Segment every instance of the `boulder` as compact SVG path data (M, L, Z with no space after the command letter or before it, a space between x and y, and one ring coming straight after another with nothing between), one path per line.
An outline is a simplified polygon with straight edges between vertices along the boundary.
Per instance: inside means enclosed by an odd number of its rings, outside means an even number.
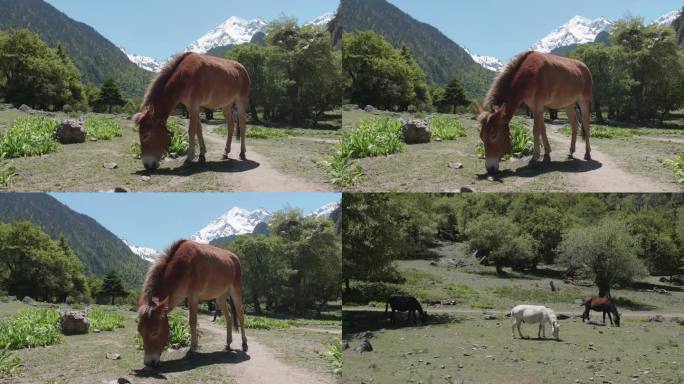
M58 141L63 144L67 144L84 143L86 140L86 130L81 123L81 122L73 120L68 120L61 123L57 129L56 134Z
M428 143L431 141L432 133L428 126L427 122L420 120L416 120L405 123L402 127L401 131L405 143L410 144L417 144Z
M34 299L33 299L29 296L25 296L22 300L23 303L28 305L32 305L34 303Z
M660 323L665 322L665 317L661 315L654 315L649 318L649 322L658 322Z
M370 105L367 105L364 109L365 112L370 113L376 112L377 110L374 106Z
M346 340L342 340L341 344L341 348L344 350L350 349L349 348L349 342Z
M69 312L64 314L60 317L59 322L61 330L64 335L72 335L87 334L89 329L89 322L83 313L79 312Z
M23 104L17 109L23 112L27 113L31 112L32 109L28 106L24 104Z
M373 347L368 339L365 339L361 341L361 343L353 350L358 353L371 352L373 351Z

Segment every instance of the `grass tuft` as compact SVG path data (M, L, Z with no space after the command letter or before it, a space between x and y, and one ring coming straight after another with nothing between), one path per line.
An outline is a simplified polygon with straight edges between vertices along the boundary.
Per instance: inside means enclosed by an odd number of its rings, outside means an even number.
M673 159L666 160L666 164L671 168L674 173L676 177L678 182L684 184L684 152L677 157Z
M370 157L384 156L405 151L406 147L401 138L401 122L396 118L382 118L366 119L361 121L356 128L349 133L343 135L338 146L338 150L341 156L356 159Z
M6 158L15 158L37 156L57 151L60 147L55 137L55 131L57 124L53 119L46 117L33 117L29 118L19 118L15 120L7 131L0 135L0 153Z
M61 342L62 336L58 326L59 312L53 309L27 309L19 312L9 321L0 322L0 348L15 349L31 348L50 345Z
M0 349L0 378L5 378L12 377L16 375L22 371L22 367L21 360L7 349Z
M343 357L343 352L340 340L335 340L332 344L327 347L326 350L321 353L322 356L327 359L332 366L332 372L337 375L342 375Z
M461 122L456 118L451 118L444 116L435 116L430 119L429 126L433 134L433 137L445 140L454 140L461 137L466 137L467 135L465 128Z
M14 162L3 159L5 157L0 155L0 186L4 187L8 187L12 183L13 179L17 176L16 171L16 167Z
M87 317L90 323L90 330L98 329L102 331L112 331L118 328L124 328L124 317L115 310L110 310L101 308L97 308L88 312Z
M87 134L88 139L106 140L110 140L116 137L120 137L123 135L123 131L117 122L111 117L98 116L92 115L87 118L84 124Z

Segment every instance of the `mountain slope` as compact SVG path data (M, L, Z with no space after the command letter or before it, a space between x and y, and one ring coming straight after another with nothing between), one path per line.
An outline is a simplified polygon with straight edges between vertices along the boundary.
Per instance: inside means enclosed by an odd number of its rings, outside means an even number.
M381 35L395 47L407 46L425 73L429 83L446 84L456 76L461 80L470 96L480 97L485 94L495 75L493 71L484 68L475 62L468 52L429 24L419 22L393 5L384 0L341 0L338 15L333 22L332 26L334 43L338 46L342 31L347 32L372 30Z
M139 288L142 284L149 264L132 253L123 241L90 217L76 212L49 195L37 193L3 193L0 199L0 221L6 222L19 221L30 221L41 226L45 232L55 239L59 238L63 234L78 257L83 261L86 273L102 276L108 271L113 268L120 271L128 288Z
M129 95L142 95L153 74L140 68L133 64L124 53L90 26L72 19L49 4L42 0L0 0L0 29L13 29L26 28L37 34L52 47L56 47L60 43L64 46L74 63L81 73L83 81L100 85L109 77L115 78L120 84L125 93Z
M575 16L566 23L553 31L532 46L531 50L547 53L549 53L562 47L584 44L594 42L599 34L605 31L609 31L613 24L610 20L604 18L600 18L593 20L580 16Z

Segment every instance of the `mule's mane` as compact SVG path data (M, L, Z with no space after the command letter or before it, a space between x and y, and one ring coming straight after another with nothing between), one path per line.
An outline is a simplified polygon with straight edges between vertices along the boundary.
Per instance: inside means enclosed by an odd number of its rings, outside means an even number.
M143 296L142 301L143 305L148 305L153 298L164 299L163 297L159 297L160 284L163 278L167 266L169 262L174 256L178 250L187 240L178 240L170 246L148 271L143 288Z
M146 92L142 106L144 107L148 107L154 103L163 93L164 87L179 65L188 55L192 54L192 52L185 52L175 57L168 62L153 80Z
M504 102L503 97L509 89L514 77L517 73L521 65L524 61L533 51L528 51L514 57L506 66L503 71L498 74L486 96L484 102L485 107L501 106Z

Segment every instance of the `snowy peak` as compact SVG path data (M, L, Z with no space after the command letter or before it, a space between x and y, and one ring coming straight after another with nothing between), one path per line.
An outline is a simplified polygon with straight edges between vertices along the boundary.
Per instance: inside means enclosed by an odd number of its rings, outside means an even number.
M238 207L234 207L225 214L211 222L210 224L203 228L191 237L192 240L202 243L209 243L214 239L252 233L257 225L262 222L267 222L270 218L272 214L268 211L263 209L258 209L251 212Z
M259 32L265 32L268 23L258 18L250 21L234 16L228 19L223 23L210 31L187 47L186 51L201 53L205 53L214 48L231 45L245 44L250 42L253 36Z
M669 12L653 21L652 24L656 24L660 25L671 26L681 13L680 9L675 11L673 11Z
M146 247L137 246L129 243L127 240L123 239L122 240L129 248L133 253L145 260L151 262L155 262L162 252L158 250Z
M336 13L334 12L330 12L332 13L327 13L305 24L306 26L310 26L311 25L320 27L326 29L332 20L336 17Z
M330 217L330 215L338 209L340 208L340 203L338 202L331 202L319 208L311 213L311 216L320 217Z
M120 48L123 53L127 55L128 59L139 67L146 70L153 72L158 72L163 68L163 64L150 57L133 54L129 54L124 48Z
M594 42L598 34L604 31L609 31L613 24L611 21L605 18L598 18L593 20L580 16L575 16L562 26L553 31L548 35L533 45L531 49L536 51L548 53L558 48L575 44L584 44Z
M505 66L503 62L501 62L498 58L490 56L486 56L472 53L469 49L465 48L466 52L470 55L473 60L485 68L496 72L500 72Z

